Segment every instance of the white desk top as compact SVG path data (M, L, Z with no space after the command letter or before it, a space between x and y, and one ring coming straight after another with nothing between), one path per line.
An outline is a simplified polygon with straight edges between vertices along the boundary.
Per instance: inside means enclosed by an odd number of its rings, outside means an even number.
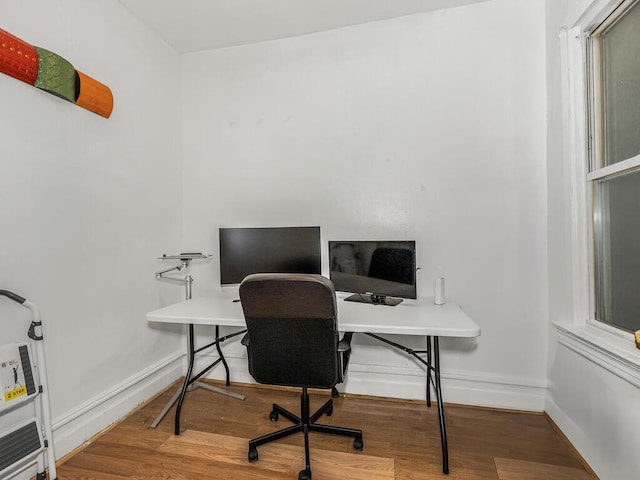
M339 293L337 298L339 330L352 332L453 337L476 337L480 335L480 327L457 304L434 305L431 299L405 300L397 306L385 306L343 301L345 295ZM164 307L146 314L147 320L153 322L246 327L240 302L232 301L239 298L237 289L227 288L211 292L203 296Z

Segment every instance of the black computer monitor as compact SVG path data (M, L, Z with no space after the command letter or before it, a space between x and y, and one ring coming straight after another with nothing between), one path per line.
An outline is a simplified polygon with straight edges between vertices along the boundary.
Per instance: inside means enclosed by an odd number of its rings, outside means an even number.
M321 259L320 226L303 226L301 227L268 227L246 228L219 228L220 258L220 280L222 285L238 284L248 275L254 273L298 273L321 274Z
M354 293L345 300L388 305L395 305L401 302L403 298L417 299L416 270L416 254L415 241L329 241L329 263L330 277L337 291Z

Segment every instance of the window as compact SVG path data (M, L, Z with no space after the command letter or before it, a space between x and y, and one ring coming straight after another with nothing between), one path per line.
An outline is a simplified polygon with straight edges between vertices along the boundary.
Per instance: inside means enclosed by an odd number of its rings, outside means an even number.
M603 21L587 34L588 104L589 117L588 128L588 158L587 189L591 194L590 212L592 220L593 262L593 293L595 320L629 331L640 330L640 47L640 0L628 0L623 2Z
M560 344L640 389L640 350L635 348L634 336L628 332L640 329L640 56L634 45L640 45L640 0L593 0L584 10L573 26L560 29L560 64L562 99L562 165L553 164L553 172L559 172L563 180L560 192L570 195L570 203L561 218L571 220L565 231L557 230L560 242L570 238L567 262L556 271L571 274L571 303L566 317L558 316L553 322Z

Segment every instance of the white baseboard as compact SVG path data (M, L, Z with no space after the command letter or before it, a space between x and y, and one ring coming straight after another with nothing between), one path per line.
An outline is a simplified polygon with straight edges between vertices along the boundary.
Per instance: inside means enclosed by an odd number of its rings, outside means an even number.
M183 366L184 354L174 354L138 373L100 395L93 398L62 416L53 419L53 430L54 444L56 457L60 458L81 445L95 435L130 412L143 402L151 398L183 375Z
M550 397L547 397L545 401L545 411L548 415L576 449L580 451L579 444L583 435L580 428L566 415Z
M496 408L540 412L544 411L547 390L545 384L524 383L521 379L508 378L496 376L481 376L469 371L454 371L446 370L441 375L444 402ZM359 364L351 362L346 382L338 386L339 390L348 393L385 397L426 400L426 380L424 370L417 367L393 367L382 365ZM247 370L246 358L241 355L225 354L231 373L231 382L254 383ZM223 379L223 366L217 366L207 377L214 379Z
M590 461L591 457L590 452L590 445L594 442L585 435L584 431L569 418L550 396L547 396L545 403L545 412L562 432L574 448L578 451L585 461L593 468L593 466Z
M496 408L542 412L546 393L546 385L526 384L519 380L494 376L481 376L469 371L443 371L441 375L442 394L444 403L463 404ZM426 400L426 381L425 372L418 368L409 368L389 367L378 365L358 365L350 364L348 378L343 390L350 393L399 398Z

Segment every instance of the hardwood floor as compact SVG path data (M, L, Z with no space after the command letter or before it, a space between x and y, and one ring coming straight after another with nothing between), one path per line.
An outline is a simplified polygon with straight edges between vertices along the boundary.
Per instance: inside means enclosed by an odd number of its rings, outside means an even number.
M466 480L494 479L501 480L588 480L596 477L586 471L578 457L556 432L544 415L499 411L451 405L446 408L450 458L450 476L442 473L437 409L418 402L348 396L335 399L333 416L321 418L318 422L363 429L364 451L353 451L351 439L312 433L310 442L313 479L390 480L420 480L435 479ZM148 427L176 389L177 384L136 411L60 462L58 469L58 480L189 479L277 480L297 478L298 471L304 467L303 436L299 434L259 448L259 461L247 462L247 440L289 425L282 417L276 424L269 420L271 403L275 402L295 412L299 411L299 397L296 391L270 389L258 386L233 385L232 390L247 396L244 402L200 389L188 394L183 408L181 436L173 436L173 409L156 430ZM328 393L313 393L312 410L328 399Z

